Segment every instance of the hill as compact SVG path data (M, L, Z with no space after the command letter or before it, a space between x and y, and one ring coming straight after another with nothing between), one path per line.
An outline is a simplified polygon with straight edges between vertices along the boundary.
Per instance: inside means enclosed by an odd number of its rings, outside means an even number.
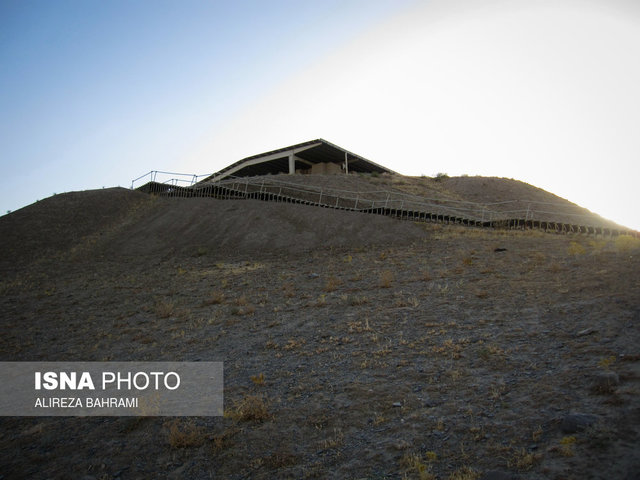
M224 361L225 417L138 417L5 417L0 420L0 472L7 478L230 478L483 478L487 479L638 478L640 442L640 246L636 238L546 234L538 231L501 230L401 221L390 217L286 203L202 198L159 198L121 188L57 195L0 218L0 352L2 361ZM328 188L374 192L391 188L408 194L444 198L491 203L516 189L533 187L490 180L331 177L290 177ZM547 199L549 194L527 189L527 199Z

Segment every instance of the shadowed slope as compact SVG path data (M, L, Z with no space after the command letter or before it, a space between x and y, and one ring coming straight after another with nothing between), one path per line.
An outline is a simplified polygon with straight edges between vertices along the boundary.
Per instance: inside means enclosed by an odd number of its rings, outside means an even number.
M242 253L255 254L280 251L298 252L319 248L381 244L407 244L424 237L424 230L413 224L382 217L289 204L271 204L257 201L200 199L163 199L120 188L113 188L56 195L0 218L0 244L3 252L0 267L6 273L15 272L32 261L56 256L73 249L89 256L130 257L152 255Z
M26 263L64 251L76 245L86 236L106 231L124 219L136 207L149 202L148 195L118 187L98 190L92 190L59 194L37 202L4 216L0 217L0 242L2 254L0 258L0 270L10 271Z

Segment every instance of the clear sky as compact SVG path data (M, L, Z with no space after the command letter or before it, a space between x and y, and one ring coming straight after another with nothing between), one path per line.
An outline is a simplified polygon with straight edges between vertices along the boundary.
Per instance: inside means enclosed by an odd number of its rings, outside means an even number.
M55 193L120 185L129 187L132 179L154 169L205 175L247 156L321 137L404 174L488 175L514 178L544 188L630 228L640 229L639 187L640 147L640 2L633 0L370 0L274 1L0 0L0 161L2 165L0 213L16 209Z

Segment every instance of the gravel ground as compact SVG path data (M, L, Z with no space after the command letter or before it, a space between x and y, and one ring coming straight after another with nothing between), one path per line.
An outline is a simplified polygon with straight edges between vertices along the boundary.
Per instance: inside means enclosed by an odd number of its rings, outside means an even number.
M633 239L560 236L531 232L496 232L459 227L415 224L354 213L255 202L198 200L170 201L128 196L117 190L95 194L97 208L115 192L122 206L76 233L68 216L46 203L55 224L23 233L25 248L5 235L0 290L0 352L2 360L93 361L223 361L225 370L225 417L0 418L1 478L135 479L140 478L419 478L636 479L640 468L640 249ZM48 242L64 230L71 241Z

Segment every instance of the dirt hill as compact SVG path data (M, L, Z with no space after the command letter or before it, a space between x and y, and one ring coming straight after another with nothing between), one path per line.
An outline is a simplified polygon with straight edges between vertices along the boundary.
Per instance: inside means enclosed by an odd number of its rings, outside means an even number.
M271 176L268 180L260 179L261 182L267 181L291 183L363 194L364 198L385 199L389 192L408 195L407 200L416 199L423 199L463 209L471 208L471 204L485 205L487 210L503 213L506 217L523 218L527 215L538 220L561 222L616 228L624 228L588 210L546 191L523 182L511 179L494 177L411 177L399 175L368 175L362 174L346 176L324 175L297 176L281 175Z
M640 244L636 238L544 234L536 231L504 231L402 221L380 216L299 205L242 200L156 198L122 188L57 195L0 218L0 353L2 361L223 361L225 370L225 417L188 417L0 418L0 474L3 478L154 479L262 478L635 479L640 468ZM428 184L434 193L452 198L472 198L471 181L480 192L494 180L465 179L431 180L381 177L345 186L376 189L384 183L411 193ZM336 182L351 182L351 177L334 177ZM325 177L299 181L329 182ZM493 200L504 196L494 187Z
M343 247L360 247L372 244L406 245L424 236L424 229L409 222L402 222L381 216L368 216L355 213L287 204L273 204L254 201L232 201L201 198L183 199L155 198L139 192L120 188L106 189L58 194L0 218L0 236L4 253L0 262L0 268L7 274L34 260L58 256L70 250L85 250L95 254L129 257L160 255L209 253L222 255L231 252L250 255L259 252L285 252L296 253L320 248Z

